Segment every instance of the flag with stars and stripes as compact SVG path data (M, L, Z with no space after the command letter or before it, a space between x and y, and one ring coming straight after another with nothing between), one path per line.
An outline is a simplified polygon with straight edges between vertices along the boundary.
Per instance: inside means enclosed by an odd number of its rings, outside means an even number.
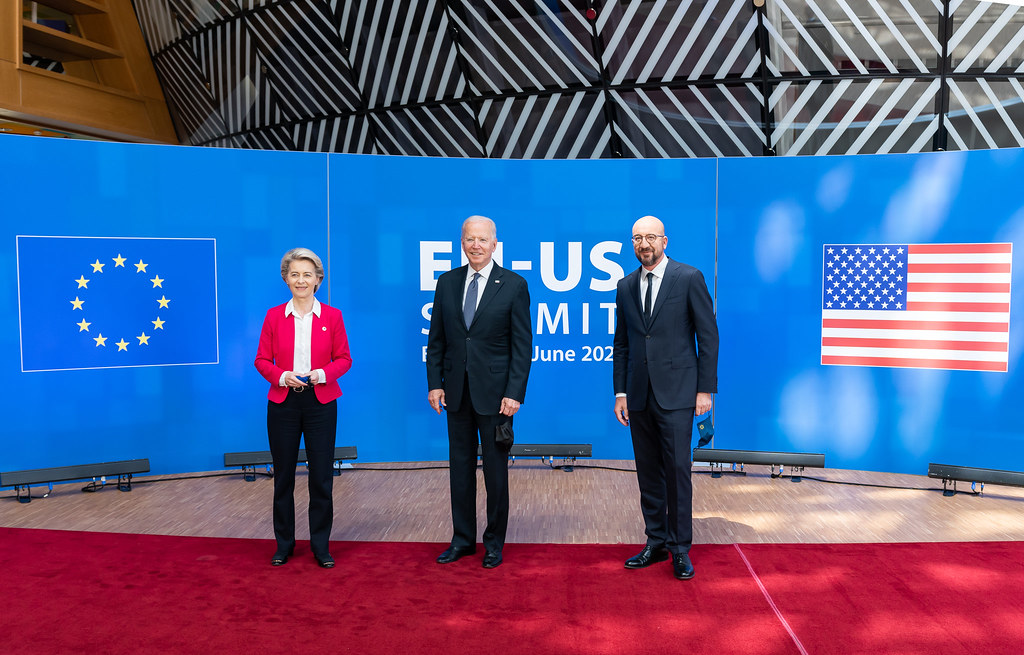
M216 244L214 239L18 236L16 240L22 370L26 372L60 370L218 363Z
M821 364L920 368L1007 372L1008 365L1012 243L982 243L978 244L825 244L823 248L823 276Z

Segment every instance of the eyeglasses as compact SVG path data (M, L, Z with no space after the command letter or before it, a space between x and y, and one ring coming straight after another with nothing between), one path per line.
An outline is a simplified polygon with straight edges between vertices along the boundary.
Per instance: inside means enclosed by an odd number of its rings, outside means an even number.
M649 243L653 244L659 239L663 238L664 235L646 234L648 235L633 235L632 240L635 244L639 245L641 243L646 240Z

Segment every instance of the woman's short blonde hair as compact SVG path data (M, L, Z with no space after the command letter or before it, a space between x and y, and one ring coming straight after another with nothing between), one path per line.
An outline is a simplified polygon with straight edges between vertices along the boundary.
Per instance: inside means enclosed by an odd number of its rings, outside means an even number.
M321 260L318 255L309 249L300 247L287 251L281 260L281 275L283 280L287 281L287 275L292 262L298 260L306 260L312 263L318 280L314 288L314 293L319 289L324 277L324 269Z

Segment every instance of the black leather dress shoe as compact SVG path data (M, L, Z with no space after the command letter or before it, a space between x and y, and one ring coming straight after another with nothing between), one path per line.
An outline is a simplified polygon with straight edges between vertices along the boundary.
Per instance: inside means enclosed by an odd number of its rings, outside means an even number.
M669 552L663 547L656 549L652 548L650 545L646 545L640 553L625 562L625 568L632 569L637 569L644 568L652 564L669 559Z
M325 555L314 555L317 562L320 567L327 569L333 568L335 565L335 561L329 553Z
M436 559L437 563L446 564L454 562L461 558L461 557L474 554L476 550L474 547L460 547L450 546Z
M673 567L675 578L682 580L687 580L693 578L695 573L694 568L688 555L683 553L673 555Z
M496 568L502 563L503 559L502 553L497 551L488 551L483 558L483 568L490 569Z

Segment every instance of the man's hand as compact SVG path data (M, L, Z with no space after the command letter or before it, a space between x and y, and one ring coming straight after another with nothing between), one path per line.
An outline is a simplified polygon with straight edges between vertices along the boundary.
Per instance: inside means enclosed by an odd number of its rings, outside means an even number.
M626 397L615 397L614 412L617 419L622 425L628 427L629 421L627 402Z
M441 413L442 409L446 407L445 400L445 393L443 389L433 389L428 392L428 401L433 409L439 414Z
M711 394L704 392L698 392L696 396L695 409L695 417L706 413L712 408L712 398Z
M513 399L506 397L502 397L499 413L506 416L512 416L519 410L521 403Z

